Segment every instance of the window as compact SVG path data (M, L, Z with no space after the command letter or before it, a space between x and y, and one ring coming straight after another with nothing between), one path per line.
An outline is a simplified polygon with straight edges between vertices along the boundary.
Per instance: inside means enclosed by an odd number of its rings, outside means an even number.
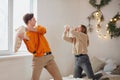
M16 30L19 26L24 25L25 25L23 21L23 15L30 12L33 12L35 15L36 17L37 11L37 0L0 0L0 55L2 51L2 53L6 53L10 52L9 53L13 51L14 44L16 32L15 31L15 28ZM23 43L19 51L25 51L26 49L24 44Z
M5 50L3 51L8 50L8 0L0 0L0 50Z

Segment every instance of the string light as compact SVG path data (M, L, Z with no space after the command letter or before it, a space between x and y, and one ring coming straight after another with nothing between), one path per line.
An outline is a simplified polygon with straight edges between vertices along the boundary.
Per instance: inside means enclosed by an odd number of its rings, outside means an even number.
M109 31L107 29L107 34L109 34Z
M102 20L101 16L102 18L102 12L100 11L96 11L94 14L95 19L96 17L97 22L96 27L96 31L98 34L98 38L103 39L104 39L104 40L109 38L109 32L105 31L107 32L104 34L102 33L102 29L101 24ZM108 23L106 26L107 29L108 25ZM112 21L113 21L113 19L109 20ZM116 20L118 19L114 19L114 21Z
M96 24L96 31L98 33L98 36L100 39L104 39L104 40L110 38L110 37L114 37L115 36L116 37L116 36L120 36L120 34L118 34L117 32L120 32L120 31L117 30L120 30L120 28L117 28L116 25L115 25L118 20L120 20L120 15L117 13L117 15L110 19L109 23L108 24L106 24L105 28L106 28L106 30L105 33L102 32L101 22L104 20L104 18L102 12L100 10L95 11L94 13L92 13L92 17L90 17L88 19L89 20L89 24L90 24L90 19L94 18L95 19L97 20L97 24ZM111 28L111 26L115 27L116 30L113 29L113 28ZM117 33L117 34L114 34L112 33L114 31L114 33ZM112 29L111 31L110 29ZM90 30L90 28L89 29ZM114 25L113 25L114 24ZM89 25L90 26L90 25ZM117 32L116 31L117 31Z
M114 19L109 20L112 22L113 20Z
M100 30L97 30L97 32L100 32Z
M114 17L114 21L117 21L116 17L115 19Z
M109 38L110 34L109 36L109 31L107 29L106 32L107 33L103 34L101 29L102 29L101 25L99 24L97 24L96 27L96 31L98 34L98 38L105 40ZM108 24L106 24L106 29L108 26Z
M108 27L108 24L106 24L106 27Z

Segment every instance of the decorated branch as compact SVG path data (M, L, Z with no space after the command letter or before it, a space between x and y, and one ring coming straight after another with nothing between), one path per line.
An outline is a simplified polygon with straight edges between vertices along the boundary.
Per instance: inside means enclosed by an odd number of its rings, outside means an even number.
M100 0L100 4L97 4L97 0L89 0L89 3L94 7L98 9L101 9L99 8L103 7L108 4L111 0Z
M112 39L114 37L115 38L120 36L120 25L118 26L117 27L116 22L120 20L120 14L118 13L109 21L107 30L108 30L111 37Z

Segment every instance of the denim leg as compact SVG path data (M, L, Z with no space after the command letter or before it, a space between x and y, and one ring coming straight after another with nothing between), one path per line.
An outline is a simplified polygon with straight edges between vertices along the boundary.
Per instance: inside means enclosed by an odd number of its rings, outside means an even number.
M86 57L86 61L81 65L86 74L87 74L88 78L92 78L93 80L94 76L94 75L91 64L88 56L84 56Z
M72 77L77 78L81 78L82 76L82 72L83 70L78 63L79 62L78 58L75 58L75 63L74 72L74 76Z
M93 79L94 77L94 75L91 65L89 58L89 56L85 55L87 56L80 56L79 61L81 63L79 63L81 67L85 72L87 74L88 78Z
M88 78L92 78L93 79L94 78L94 74L89 60L87 61L81 65L81 66L85 72L87 74Z
M87 55L83 55L85 56L80 56L76 58L77 60L76 59L77 63L75 64L79 65L77 68L84 70L88 77L89 78L95 80L99 80L102 75L102 73L101 73L94 75L91 64L89 58L89 56ZM76 70L77 70L77 69L76 68ZM81 73L82 73L82 72L81 71ZM77 74L77 73L76 72L76 74ZM81 75L81 74L80 73L80 75Z
M94 76L94 72L93 72L91 64L88 56L86 56L86 59L85 64L84 62L81 66L85 72L87 74L88 78L95 80L99 80L101 77L102 75L103 77L102 73L99 73L95 75Z

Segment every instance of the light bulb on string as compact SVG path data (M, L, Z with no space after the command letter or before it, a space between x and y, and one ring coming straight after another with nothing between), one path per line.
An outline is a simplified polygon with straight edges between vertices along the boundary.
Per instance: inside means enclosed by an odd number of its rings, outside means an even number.
M96 30L97 33L100 33L101 31L100 27L99 29L98 27Z
M104 39L108 38L107 37L107 35L104 35Z
M106 24L107 29L108 28L108 24Z
M100 15L98 14L100 13L96 12L96 16Z
M107 34L109 34L109 31L107 29Z
M114 19L109 20L112 22L113 20Z
M115 19L114 17L114 21L117 21L116 17Z

